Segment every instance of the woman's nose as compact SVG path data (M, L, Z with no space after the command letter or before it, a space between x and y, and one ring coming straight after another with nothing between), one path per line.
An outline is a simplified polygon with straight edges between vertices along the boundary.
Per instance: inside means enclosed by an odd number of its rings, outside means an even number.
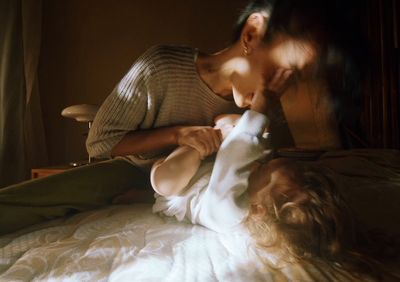
M250 100L246 97L247 98L243 98L237 101L236 103L239 108L248 108L251 104L251 100Z

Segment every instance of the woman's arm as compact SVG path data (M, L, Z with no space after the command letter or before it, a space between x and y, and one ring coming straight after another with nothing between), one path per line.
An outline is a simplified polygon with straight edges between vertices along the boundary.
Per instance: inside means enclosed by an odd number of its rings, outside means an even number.
M187 146L182 146L173 151L167 158L157 161L153 166L151 172L151 183L155 191L161 195L166 196L179 195L188 184L197 171L201 163L201 154L196 150Z
M182 146L187 146L199 151L201 159L213 153L218 149L222 139L220 131L216 130L209 126L172 126L153 129L138 130L129 132L112 148L111 155L114 156L118 156L142 154L175 147L179 145Z
M88 135L86 144L89 155L93 157L103 157L108 158L114 156L137 155L155 152L181 145L188 145L201 152L211 150L207 140L212 139L213 132L211 127L201 126L177 126L171 123L168 127L158 128L150 128L155 122L155 118L159 109L155 101L161 100L157 73L154 64L160 57L160 53L157 47L148 49L134 64L128 72L102 104L94 120Z
M165 149L173 147L178 145L178 126L173 126L171 127L165 127L153 129L149 129L133 131L129 132L112 148L111 153L112 156L119 156L141 154Z

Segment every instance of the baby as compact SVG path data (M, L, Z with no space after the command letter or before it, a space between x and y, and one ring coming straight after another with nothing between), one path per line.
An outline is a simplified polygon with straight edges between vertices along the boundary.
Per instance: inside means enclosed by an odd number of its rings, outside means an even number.
M338 191L333 172L319 162L280 158L266 161L266 156L270 158L268 140L263 136L269 122L267 116L255 110L248 110L241 116L219 116L216 120L216 128L220 129L224 139L215 159L209 158L202 160L199 152L192 148L182 147L177 149L166 158L155 163L151 172L151 182L156 192L156 202L153 207L153 211L176 217L179 221L185 220L195 224L199 224L218 232L230 232L239 227L245 227L254 239L257 245L261 248L278 250L282 256L290 261L321 260L333 262L337 265L357 273L369 273L379 278L383 271L382 265L372 258L382 254L382 259L387 255L380 251L374 253L369 244L382 245L355 221L353 212Z

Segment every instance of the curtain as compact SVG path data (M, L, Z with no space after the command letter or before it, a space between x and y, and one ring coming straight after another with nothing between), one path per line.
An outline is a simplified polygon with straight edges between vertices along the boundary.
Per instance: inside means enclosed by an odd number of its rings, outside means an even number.
M33 165L45 163L46 159L43 126L41 118L40 102L38 94L37 73L37 67L40 47L41 1L33 0L0 0L0 188L30 178L30 169Z

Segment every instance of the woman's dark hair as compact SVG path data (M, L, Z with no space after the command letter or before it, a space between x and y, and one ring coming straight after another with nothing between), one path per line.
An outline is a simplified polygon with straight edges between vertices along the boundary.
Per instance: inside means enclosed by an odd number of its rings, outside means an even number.
M264 38L266 41L273 38L277 34L285 34L291 37L305 39L309 37L319 37L326 34L324 21L327 8L323 1L299 0L256 0L250 2L244 9L239 17L234 30L234 35L233 39L235 42L240 39L242 31L249 16L254 13L262 13L268 16L268 28ZM318 40L323 38L314 38Z
M233 43L239 40L243 29L247 20L251 14L259 12L263 12L267 14L267 15L271 15L273 7L274 7L275 0L254 0L256 1L251 1L243 10L239 16L234 29L233 39Z
M366 147L365 138L361 124L361 114L363 106L363 87L368 54L366 41L362 36L353 17L355 9L350 9L351 5L343 0L327 1L305 0L256 0L250 2L239 16L234 33L234 42L239 41L244 26L249 16L253 13L260 12L265 13L269 17L267 30L264 39L267 42L279 34L284 34L296 39L309 40L316 43L319 50L316 75L325 80L332 98L334 108L342 137L342 144L344 148Z

